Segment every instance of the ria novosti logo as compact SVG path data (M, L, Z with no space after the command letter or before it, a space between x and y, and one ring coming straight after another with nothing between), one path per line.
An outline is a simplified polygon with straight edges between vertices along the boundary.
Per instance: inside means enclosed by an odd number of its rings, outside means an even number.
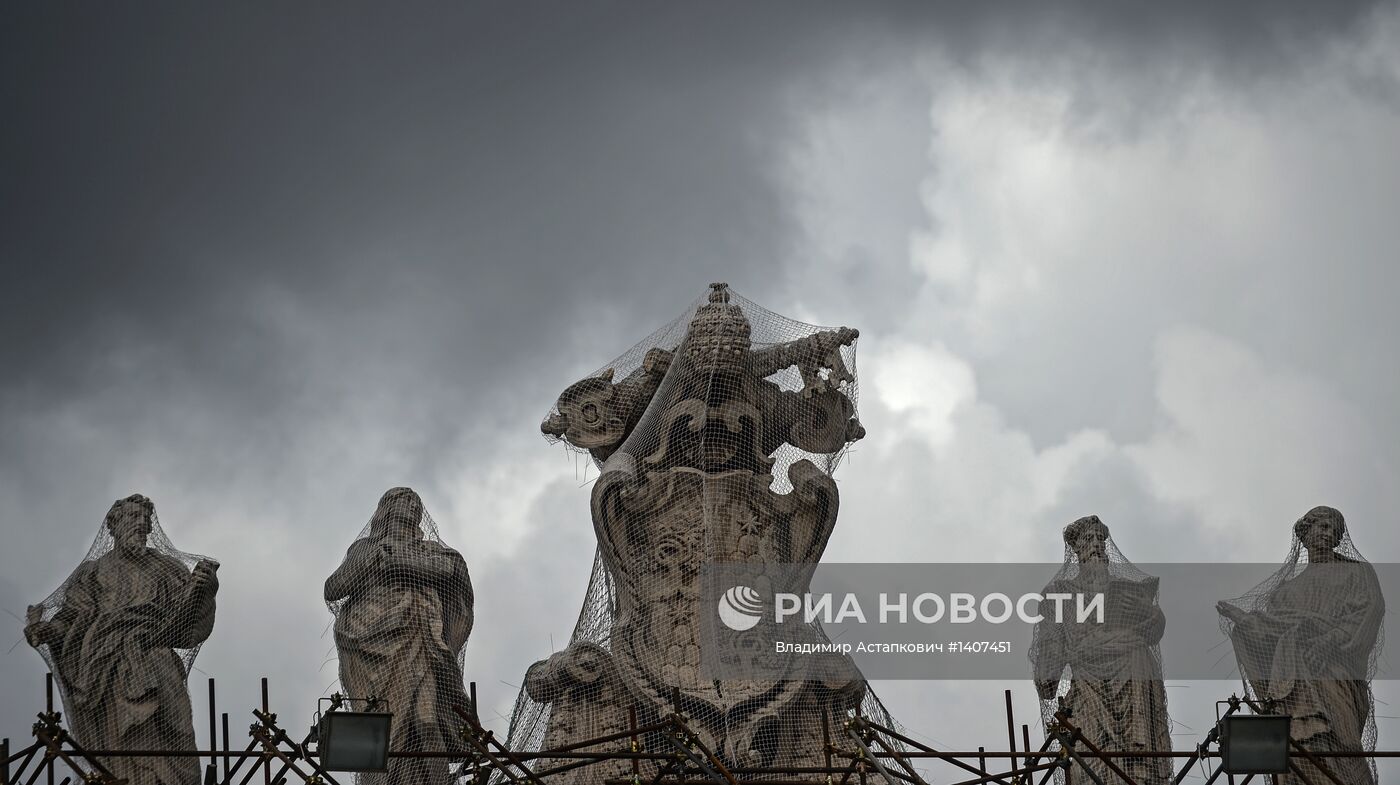
M752 628L762 619L763 607L762 599L758 591L748 586L739 585L731 588L722 595L718 604L718 613L722 622L733 631L743 632Z
M935 593L923 593L910 597L908 593L878 594L878 624L908 623L911 617L918 623L933 624L945 621L955 624L982 622L1001 624L1013 618L1034 625L1049 617L1056 623L1069 621L1072 610L1074 622L1104 624L1106 596L1102 593L1026 593L1014 598L1003 593L995 592L980 596L972 593L955 592L945 597ZM778 625L793 616L808 624L819 621L826 624L849 622L867 624L868 617L856 594L848 593L838 602L832 593L816 594L775 593L773 615ZM724 592L718 603L718 616L730 630L741 632L754 628L764 617L765 606L760 592L746 585L737 585Z

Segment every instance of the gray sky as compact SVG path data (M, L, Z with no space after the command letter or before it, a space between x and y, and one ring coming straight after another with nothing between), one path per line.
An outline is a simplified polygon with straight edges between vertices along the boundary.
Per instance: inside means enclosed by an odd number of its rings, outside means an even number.
M137 490L151 495L176 545L223 561L218 624L196 667L219 678L224 709L243 717L265 673L283 716L305 720L336 671L319 588L388 486L413 485L474 574L478 618L466 662L491 712L507 714L525 665L565 644L583 595L593 546L584 466L538 436L538 422L559 391L676 315L714 279L794 319L860 327L861 412L869 433L841 467L842 513L829 561L1055 560L1060 526L1087 511L1101 514L1131 559L1277 561L1287 549L1290 522L1318 502L1342 508L1366 557L1397 562L1400 367L1393 361L1400 238L1400 13L1394 4L1223 3L1080 3L1030 10L1005 4L558 4L117 6L8 4L0 12L0 82L4 90L0 351L1 608L18 616L58 584L83 555L111 499ZM918 683L884 691L901 722L955 747L997 744L1001 684ZM0 659L0 733L22 740L40 698L42 661L22 643ZM1170 696L1189 746L1229 685L1177 685ZM1400 747L1400 711L1379 704L1381 745ZM1032 717L1029 687L1017 684L1019 716Z

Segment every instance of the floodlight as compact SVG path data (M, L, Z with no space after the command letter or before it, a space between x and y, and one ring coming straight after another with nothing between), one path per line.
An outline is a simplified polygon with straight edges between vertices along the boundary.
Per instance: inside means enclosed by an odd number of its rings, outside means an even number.
M1291 717L1286 715L1256 715L1232 714L1220 720L1220 746L1222 757L1221 770L1227 774L1275 774L1288 772L1290 728Z
M384 772L388 770L388 759L392 713L383 712L329 711L321 717L318 728L318 750L322 767L328 771L357 772Z

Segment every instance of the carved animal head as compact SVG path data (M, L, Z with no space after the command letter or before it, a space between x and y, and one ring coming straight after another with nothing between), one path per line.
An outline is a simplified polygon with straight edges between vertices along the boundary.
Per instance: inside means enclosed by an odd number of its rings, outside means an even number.
M620 443L626 434L626 412L621 411L616 400L616 391L612 383L613 369L608 369L604 374L579 381L567 388L559 397L556 404L557 413L551 414L541 426L542 433L561 439L576 447L590 450L614 446Z

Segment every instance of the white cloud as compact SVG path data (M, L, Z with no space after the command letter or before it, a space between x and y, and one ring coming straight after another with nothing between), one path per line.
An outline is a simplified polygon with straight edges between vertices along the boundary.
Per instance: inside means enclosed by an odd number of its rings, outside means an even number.
M530 555L519 550L531 531L529 519L531 512L548 489L558 483L580 488L596 475L596 469L588 457L560 446L550 447L542 437L535 439L483 440L474 435L463 439L439 467L435 481L444 502L444 519L451 522L454 542L470 543L474 557L483 562L501 559L526 559ZM491 450L491 460L483 462L479 453L485 448ZM584 486L579 492L579 500L586 500L588 489Z
M949 352L940 342L922 346L902 338L885 342L876 342L874 351L867 354L865 366L873 377L873 388L883 406L905 425L919 431L935 449L946 446L955 436L954 416L961 407L973 403L976 398L976 383L972 369L965 361Z
M1162 501L1190 506L1218 547L1217 553L1238 560L1268 560L1286 549L1290 522L1314 505L1325 503L1347 510L1385 493L1369 464L1379 450L1359 412L1321 380L1266 365L1255 353L1239 343L1198 329L1184 328L1164 333L1157 352L1158 399L1163 415L1162 427L1147 442L1127 448Z

